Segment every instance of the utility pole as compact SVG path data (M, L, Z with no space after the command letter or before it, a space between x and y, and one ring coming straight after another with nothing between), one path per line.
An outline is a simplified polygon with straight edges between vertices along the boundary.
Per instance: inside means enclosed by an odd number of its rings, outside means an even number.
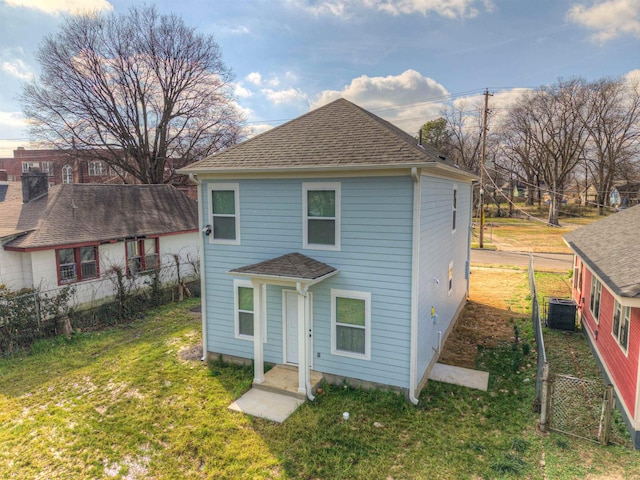
M482 146L481 153L480 176L480 190L479 194L480 214L479 248L484 248L484 170L486 158L486 137L488 129L487 122L489 90L485 89L484 98L484 106L482 120Z

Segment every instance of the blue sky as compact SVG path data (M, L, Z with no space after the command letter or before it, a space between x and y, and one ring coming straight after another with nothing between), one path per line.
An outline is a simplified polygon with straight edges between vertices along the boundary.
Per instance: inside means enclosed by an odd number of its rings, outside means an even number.
M425 121L436 118L447 101L475 102L486 87L494 93L493 106L506 106L518 90L553 83L560 77L582 76L591 81L603 77L640 76L640 0L221 0L155 1L160 13L175 13L200 32L214 35L222 50L224 61L235 73L237 100L255 134L343 95L413 134ZM45 35L55 33L65 15L72 15L85 8L123 13L136 1L130 0L0 0L0 157L8 157L17 145L28 146L29 139L18 98L23 82L38 75L36 49Z

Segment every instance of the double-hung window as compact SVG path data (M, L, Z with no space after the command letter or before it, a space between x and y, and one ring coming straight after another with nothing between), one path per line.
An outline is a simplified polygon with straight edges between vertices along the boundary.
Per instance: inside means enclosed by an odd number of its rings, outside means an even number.
M158 241L157 237L149 239L141 239L131 240L126 242L127 267L127 275L131 276L150 271L159 268Z
M456 232L457 210L457 186L454 186L453 190L452 211L452 232Z
M239 199L239 185L230 183L228 184L215 184L209 185L209 189L208 204L211 229L210 240L211 243L231 244L240 244L240 238Z
M69 165L65 165L62 169L62 183L66 184L70 184L73 183L73 168Z
M90 161L88 165L88 172L90 176L99 176L106 175L107 171L106 164L102 161Z
M327 250L340 250L341 198L341 186L339 182L333 183L303 183L303 248Z
M613 319L612 326L612 333L615 338L622 349L626 352L628 347L628 342L630 319L630 307L624 307L616 300L614 303Z
M590 303L590 310L597 323L599 320L600 307L601 295L601 283L593 274L591 278Z
M58 266L58 272L59 284L65 284L83 281L99 277L98 262L98 246L84 246L86 247L66 248L56 250L56 259Z
M371 330L371 294L367 292L346 291L331 289L331 350L332 354L368 360L371 358L371 348L370 344Z
M234 301L235 323L235 336L238 338L253 338L254 332L254 291L251 282L242 280L234 280Z

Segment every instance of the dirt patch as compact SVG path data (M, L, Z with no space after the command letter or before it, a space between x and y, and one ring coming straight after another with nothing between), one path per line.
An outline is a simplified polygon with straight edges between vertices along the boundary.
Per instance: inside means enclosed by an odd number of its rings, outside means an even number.
M203 353L203 348L201 343L195 345L181 349L178 353L178 355L182 360L189 361L201 361Z
M445 364L475 369L475 359L479 347L492 347L501 341L512 341L514 334L513 326L515 319L527 318L522 307L527 303L526 297L528 293L526 272L510 271L495 269L475 269L471 278L470 299L463 311L460 318L446 342L439 361Z

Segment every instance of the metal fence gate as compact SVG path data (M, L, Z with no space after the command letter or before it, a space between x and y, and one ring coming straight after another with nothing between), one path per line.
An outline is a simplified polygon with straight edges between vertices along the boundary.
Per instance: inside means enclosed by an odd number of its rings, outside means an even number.
M557 431L605 444L609 443L614 402L613 390L612 386L604 386L601 382L576 378L571 376L557 374L550 377L550 398L548 428Z

